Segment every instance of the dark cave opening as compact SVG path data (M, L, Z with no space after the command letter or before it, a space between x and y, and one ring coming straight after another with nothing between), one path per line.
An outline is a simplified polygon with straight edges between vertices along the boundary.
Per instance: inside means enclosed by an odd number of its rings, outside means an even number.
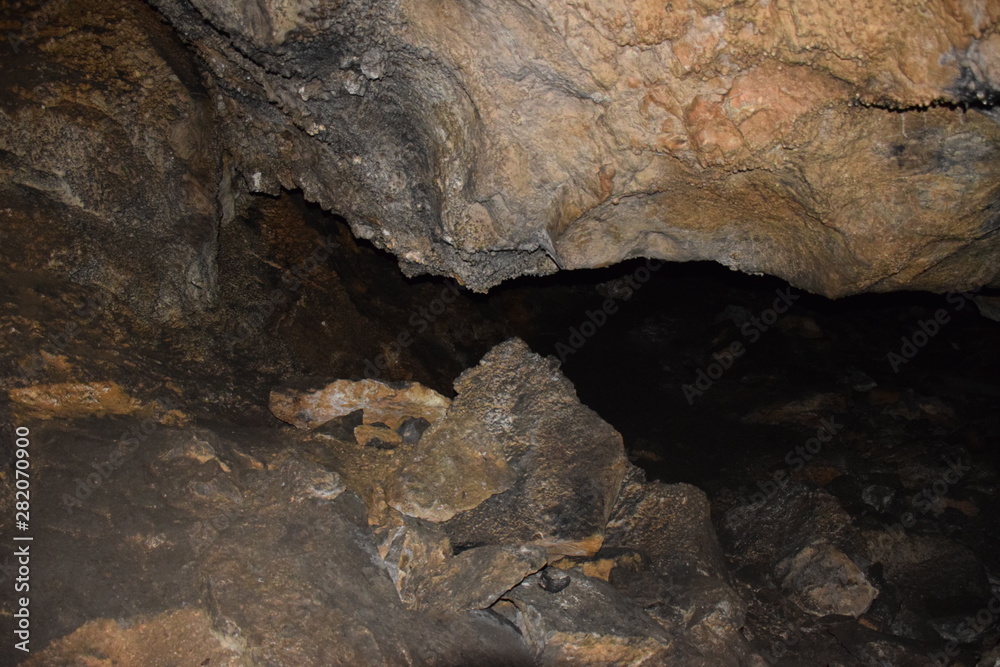
M1000 36L997 12L960 3L778 3L228 2L224 0L0 0L0 605L0 665L161 667L559 665L1000 667L1000 279L998 257ZM646 256L719 261L663 263Z
M268 392L275 386L318 386L337 379L419 383L454 399L453 381L504 341L516 336L536 353L555 360L582 402L621 434L628 460L658 489L702 489L737 589L753 619L783 618L793 624L765 566L746 559L746 542L799 524L806 535L866 534L874 560L853 575L823 560L823 577L859 577L879 591L862 616L865 624L931 645L957 633L955 619L975 612L1000 581L1000 493L996 444L1000 438L1000 369L993 292L868 294L834 301L796 290L777 278L747 276L711 263L669 264L637 258L613 267L518 279L477 295L442 277L405 278L390 254L353 238L344 220L290 192L276 197L244 196L233 219L219 234L217 302L200 313L166 327L136 313L125 298L105 296L98 306L84 307L95 290L14 271L6 274L3 312L15 330L18 317L30 312L42 329L13 338L7 385L28 416L40 414L39 401L59 407L38 428L64 460L93 455L95 470L110 469L100 455L119 431L141 429L118 404L79 410L75 392L113 378L113 390L155 417L151 440L193 437L195 442L242 442L247 456L264 462L288 447L365 488L371 463L409 450L428 424L403 443L387 440L384 425L363 423L359 411L302 436L267 411ZM118 547L94 545L93 562L81 566L50 537L52 590L69 612L40 637L54 639L94 616L150 614L184 599L185 582L172 579L176 594L146 586L104 589L97 578L62 589L64 568L100 569L98 562L122 562ZM123 533L157 525L158 485L182 484L183 494L226 497L217 478L188 483L176 472L155 481L162 454L142 474L89 490L72 463L53 467L49 483L72 492L57 499L74 511L100 496L109 513L142 511ZM770 662L789 665L831 657L822 633L854 631L855 621L836 615L794 628L815 643ZM743 633L760 650L773 652L788 643L769 621L751 620ZM237 510L202 509L195 516L213 516L209 546L226 534ZM633 552L611 544L583 563L632 562ZM450 558L473 558L491 545L454 537ZM543 569L538 586L554 595L573 578ZM650 585L629 566L609 580L626 587ZM829 598L847 618L855 614L849 586ZM989 645L996 631L992 624L962 642ZM599 496L581 486L577 507L594 506ZM174 569L180 556L167 553L155 567ZM308 541L309 528L296 528L290 543ZM26 361L36 360L34 376L19 373ZM563 516L560 525L571 528L580 517ZM883 536L905 542L878 547ZM78 441L90 443L80 450L62 449Z

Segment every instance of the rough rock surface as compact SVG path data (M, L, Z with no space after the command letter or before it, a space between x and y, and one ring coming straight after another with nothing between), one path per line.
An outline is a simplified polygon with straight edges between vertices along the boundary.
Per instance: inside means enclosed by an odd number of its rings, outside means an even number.
M738 558L740 568L761 568L777 581L790 599L806 612L817 616L838 615L861 616L878 595L878 589L870 583L862 567L867 568L871 561L858 532L853 528L850 517L830 493L788 483L771 497L729 510L722 523L723 542Z
M532 575L505 596L515 607L514 620L540 665L625 665L682 664L671 661L671 637L649 617L640 606L605 582L568 570L558 590L545 582L541 575Z
M152 0L153 4L191 44L219 89L213 100L225 122L224 142L233 159L226 178L255 193L300 188L310 199L347 216L356 234L394 252L407 272L452 274L479 291L512 276L608 264L637 255L677 260L711 259L745 272L774 274L808 290L834 296L864 291L968 288L998 279L1000 203L1000 11L996 4L881 0L860 6L847 0L748 2L714 0L485 2L379 1L235 3L218 0Z
M390 504L402 513L446 524L445 529L454 544L465 548L487 544L545 546L551 556L594 554L602 544L604 527L620 488L627 464L620 434L579 401L572 385L558 369L557 361L533 354L524 342L514 338L493 348L478 365L462 374L454 384L458 394L445 418L427 431L386 491Z
M450 399L418 383L398 383L392 385L376 380L366 379L361 381L337 380L317 390L306 390L291 388L274 388L270 395L270 410L276 417L299 428L316 428L335 418L346 416L357 410L362 410L365 424L381 423L396 429L406 420L413 418L424 419L432 423L441 418L451 403Z
M623 550L638 557L610 569L607 581L640 604L660 625L688 641L686 665L738 665L750 660L753 652L739 633L745 621L745 605L730 585L728 570L711 521L711 507L703 491L686 484L646 483L640 470L630 466L628 477L611 516L602 553L615 554Z
M101 289L126 300L144 317L159 322L208 307L217 296L217 242L222 211L217 198L222 154L216 139L216 111L194 59L158 14L140 2L119 3L99 0L86 6L71 2L0 2L0 25L4 36L0 98L0 211L0 255L11 268L22 271L42 271Z
M493 613L460 609L413 612L402 604L377 547L362 500L342 483L338 474L282 447L270 429L247 429L235 434L224 428L177 429L158 425L122 458L111 458L121 432L137 422L108 419L44 424L33 432L34 464L48 473L36 478L34 511L47 522L36 526L31 575L46 585L32 595L36 665L89 664L90 656L103 655L133 664L168 665L237 664L241 665L492 664L530 665L529 655L517 632ZM157 632L172 632L179 650L166 646ZM51 639L67 637L43 650ZM143 658L159 648L151 662Z
M59 419L39 420L32 430L32 465L45 473L36 477L34 513L46 519L36 526L31 575L46 585L32 597L36 665L85 663L94 655L129 664L327 665L604 664L701 666L757 664L738 631L743 607L726 582L703 494L688 485L646 484L637 470L626 464L619 435L581 403L553 360L534 355L518 338L501 344L455 382L459 393L448 413L415 444L385 449L290 426L172 425L179 411L162 411L140 422L141 414L109 414L101 402L84 402ZM514 487L438 524L388 507L381 491L450 420L496 427L506 465L516 474ZM454 535L477 528L476 543L455 541ZM35 413L23 403L14 405L16 420ZM466 513L479 517L471 524L454 523ZM607 532L614 543L596 553Z

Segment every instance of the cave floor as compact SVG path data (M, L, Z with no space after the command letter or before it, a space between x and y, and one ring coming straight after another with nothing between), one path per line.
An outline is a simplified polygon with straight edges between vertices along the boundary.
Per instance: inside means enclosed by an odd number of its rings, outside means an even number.
M925 664L951 640L959 646L951 664L971 664L1000 641L995 615L976 632L956 630L957 619L976 615L1000 589L1000 498L996 465L1000 440L1000 324L981 315L970 294L860 296L835 302L791 290L778 280L747 278L708 265L668 266L644 274L642 260L605 270L518 281L486 296L465 294L438 316L413 318L449 288L446 280L404 280L389 260L362 246L350 246L277 308L238 311L240 301L172 325L149 322L90 289L35 274L9 272L0 283L0 314L5 350L0 387L9 398L3 422L32 430L36 496L31 517L39 555L36 648L88 624L77 651L104 636L120 660L93 664L141 664L167 631L189 635L193 648L171 664L238 664L239 647L210 642L214 630L200 609L249 603L223 583L240 579L231 560L191 566L217 539L241 554L227 533L224 487L197 495L212 481L169 461L198 455L169 453L189 440L211 442L224 467L245 456L246 471L278 465L291 449L312 463L338 472L361 498L386 453L298 431L276 420L266 409L269 387L298 377L361 378L374 367L387 379L419 381L450 395L450 380L501 340L518 335L536 352L559 357L581 400L622 433L629 459L657 481L692 484L707 492L733 580L748 609L743 635L772 664ZM865 573L882 593L863 615L792 618L775 599L775 584L728 534L746 506L789 501L790 489L817 489L835 499L854 530L869 536L901 527L911 543L884 548ZM430 653L447 656L467 633L509 648L509 625L479 617L449 629L452 639ZM282 599L270 611L292 636L310 625L290 611L303 602L303 589L267 584L259 594ZM136 454L88 490L88 476L106 466L109 448L130 437ZM312 535L304 518L301 538L273 535L274 523L259 527L259 540L299 539L315 548L332 549L331 535ZM366 588L351 627L359 632L383 600ZM146 618L150 636L118 637L130 618ZM405 645L408 617L401 611L384 623ZM354 544L340 547L345 564L365 556ZM344 506L342 522L349 527L363 508ZM233 328L233 320L256 322L249 335ZM5 494L4 528L11 529L12 506ZM339 579L326 590L352 595ZM392 347L405 330L416 342ZM288 522L291 516L276 510L270 521ZM908 553L922 539L920 559ZM230 278L247 270L235 263Z

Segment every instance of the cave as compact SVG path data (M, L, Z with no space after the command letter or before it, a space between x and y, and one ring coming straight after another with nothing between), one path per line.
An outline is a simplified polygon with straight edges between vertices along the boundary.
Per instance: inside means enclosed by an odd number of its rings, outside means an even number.
M425 0L0 0L0 528L4 665L153 667L365 665L1000 666L1000 6L993 2L744 0L470 2Z

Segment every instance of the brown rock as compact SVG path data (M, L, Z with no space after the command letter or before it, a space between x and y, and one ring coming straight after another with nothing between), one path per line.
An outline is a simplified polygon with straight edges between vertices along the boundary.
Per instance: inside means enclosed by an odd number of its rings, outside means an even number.
M5 53L3 82L0 86L0 196L5 237L0 245L0 263L20 271L42 272L100 288L102 292L128 301L143 321L173 321L208 307L217 296L218 223L224 214L220 201L231 197L221 175L214 102L199 73L193 56L156 12L142 2L99 0L84 7L71 3L34 3L4 12L9 48Z
M383 449L394 449L404 443L403 439L396 431L385 426L368 424L363 424L354 428L354 436L359 445L364 446L371 446Z
M335 418L345 416L357 410L363 410L365 424L382 423L394 429L408 418L423 418L432 423L441 418L451 403L448 398L418 383L400 383L390 384L376 380L367 379L359 381L337 380L318 390L304 390L292 388L274 388L270 395L270 409L276 417L299 428L316 428Z
M11 401L23 407L28 414L34 418L77 418L90 415L97 416L130 414L139 412L144 406L114 381L89 383L73 382L39 385L11 389L8 394Z
M201 609L181 609L146 618L142 617L123 620L102 619L87 623L69 635L53 642L42 651L31 654L23 664L27 667L45 667L53 665L142 665L146 667L173 667L179 665L211 665L221 667L237 667L247 664L240 642L227 642L213 630L211 617Z
M1000 128L995 120L1000 77L1000 12L989 2L972 11L949 0L905 0L858 5L847 0L762 3L680 0L671 3L544 0L529 5L490 2L444 8L427 0L334 4L314 12L295 12L278 3L231 5L221 0L153 0L169 21L198 46L219 87L226 145L253 192L301 187L308 198L345 214L355 233L397 254L405 271L454 275L473 289L483 290L513 276L603 266L639 255L679 261L712 259L737 270L772 273L810 291L836 296L863 291L962 288L997 281ZM338 44L337 57L319 57L328 43Z
M603 553L618 556L616 566L610 571L609 582L643 606L651 616L675 637L677 650L687 652L688 658L677 664L707 665L741 665L754 653L740 632L745 620L746 606L730 585L728 571L711 519L711 506L704 492L688 484L645 483L641 471L632 468L610 519ZM626 559L619 556L620 550L631 557Z
M487 545L464 551L448 559L439 571L425 573L417 591L417 609L435 609L455 612L487 608L529 575L544 567L547 561L547 551L540 547L514 547Z
M720 523L720 533L728 555L738 567L753 572L767 572L802 611L815 616L838 614L858 616L865 612L879 593L862 568L872 561L869 548L847 514L833 496L819 489L811 489L796 483L787 483L765 499L730 509Z
M780 579L783 587L803 610L816 616L824 616L834 614L858 617L865 613L879 593L878 589L871 585L859 567L841 550L822 540L817 540L778 564L775 572Z
M533 545L547 548L551 556L592 554L600 547L607 518L621 483L626 461L620 435L578 400L570 382L558 371L556 362L533 354L521 340L513 339L495 347L476 367L460 375L455 385L458 395L446 418L428 430L388 491L389 503L408 515L446 522L445 528L454 545Z
M637 605L605 582L568 570L564 574L569 584L560 590L552 592L544 588L542 574L532 575L504 596L515 606L514 620L540 665L625 665L680 664L671 661L672 647L669 635Z
M390 521L393 525L381 527L382 540L378 547L403 603L412 609L458 612L488 608L505 592L545 565L546 551L537 547L509 547L487 546L467 550L455 555L447 536L438 524L395 513Z

